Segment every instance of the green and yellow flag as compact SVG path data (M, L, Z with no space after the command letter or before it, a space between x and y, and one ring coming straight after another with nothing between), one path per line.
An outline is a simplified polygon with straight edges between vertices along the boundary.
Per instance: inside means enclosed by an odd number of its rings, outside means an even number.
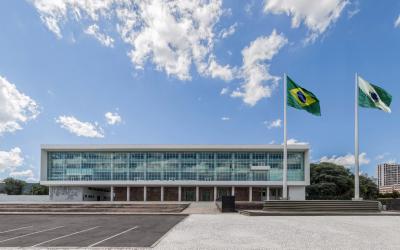
M317 116L321 116L319 100L317 98L313 93L303 88L298 85L291 79L287 76L287 105L293 107L293 108L305 110L310 113Z

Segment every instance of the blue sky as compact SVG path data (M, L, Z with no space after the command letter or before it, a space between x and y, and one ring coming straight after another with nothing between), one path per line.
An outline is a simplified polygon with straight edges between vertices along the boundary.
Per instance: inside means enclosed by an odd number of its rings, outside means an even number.
M313 92L321 101L322 117L316 117L298 110L288 109L288 136L292 142L308 142L312 147L312 161L326 160L351 166L354 147L354 75L357 71L367 80L384 88L393 95L392 114L370 109L360 109L360 133L361 171L374 176L376 163L400 160L400 152L396 151L400 136L397 126L400 122L398 60L400 53L400 2L395 0L380 1L310 0L224 1L154 1L150 4L145 1L115 0L82 2L70 0L0 1L0 178L11 176L32 180L39 179L40 144L257 144L282 143L282 120L283 112L282 75L286 72L298 83Z

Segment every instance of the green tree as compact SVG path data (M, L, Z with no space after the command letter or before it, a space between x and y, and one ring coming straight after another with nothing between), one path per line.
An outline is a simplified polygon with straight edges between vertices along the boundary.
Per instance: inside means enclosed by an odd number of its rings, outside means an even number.
M35 195L48 195L48 193L49 191L47 186L45 186L38 184L34 184L31 189L30 194Z
M5 188L4 186L5 192L9 195L18 195L22 194L23 189L26 184L26 182L21 180L15 179L10 177L3 180L3 181L5 184Z
M322 162L317 164L311 164L310 175L310 186L307 187L306 192L307 199L314 200L318 199L325 200L331 200L335 199L342 200L350 200L354 195L354 176L348 168L331 163ZM371 179L364 176L360 176L360 196L364 199L376 199L378 195L378 189L375 183Z
M379 190L375 182L371 179L367 177L361 175L359 180L360 182L360 195L363 199L370 200L376 200L378 197Z

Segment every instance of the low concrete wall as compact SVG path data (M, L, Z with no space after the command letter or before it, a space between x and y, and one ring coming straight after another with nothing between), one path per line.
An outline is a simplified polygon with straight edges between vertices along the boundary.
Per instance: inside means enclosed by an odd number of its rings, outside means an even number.
M289 189L289 199L292 200L301 200L299 201L305 200L305 186L290 186Z
M76 201L83 201L83 188L81 187L66 187L50 186L49 189L49 193L50 201L61 201L65 202Z
M49 200L49 196L47 195L0 195L0 202L48 202Z

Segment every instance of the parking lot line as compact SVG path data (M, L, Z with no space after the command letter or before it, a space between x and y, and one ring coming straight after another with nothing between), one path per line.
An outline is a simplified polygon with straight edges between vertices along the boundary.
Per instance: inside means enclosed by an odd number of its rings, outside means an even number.
M3 233L5 233L19 230L32 227L33 226L26 226L24 227L23 227L12 229L5 231L0 232L0 234Z
M88 231L92 230L99 227L100 226L95 226L97 227L94 227L83 230L76 232L66 235L55 238L39 243L32 246L30 247L36 247L49 242L64 238L74 235Z
M138 228L138 226L134 226L136 227L133 227L117 234L111 236L107 238L93 244L88 246L89 247L93 247L99 244L111 239L123 234L128 232L130 231Z
M58 227L52 228L43 230L30 233L14 237L3 240L0 241L0 243L15 239L31 235L36 234L43 232L49 231L64 227L65 226L60 226Z

